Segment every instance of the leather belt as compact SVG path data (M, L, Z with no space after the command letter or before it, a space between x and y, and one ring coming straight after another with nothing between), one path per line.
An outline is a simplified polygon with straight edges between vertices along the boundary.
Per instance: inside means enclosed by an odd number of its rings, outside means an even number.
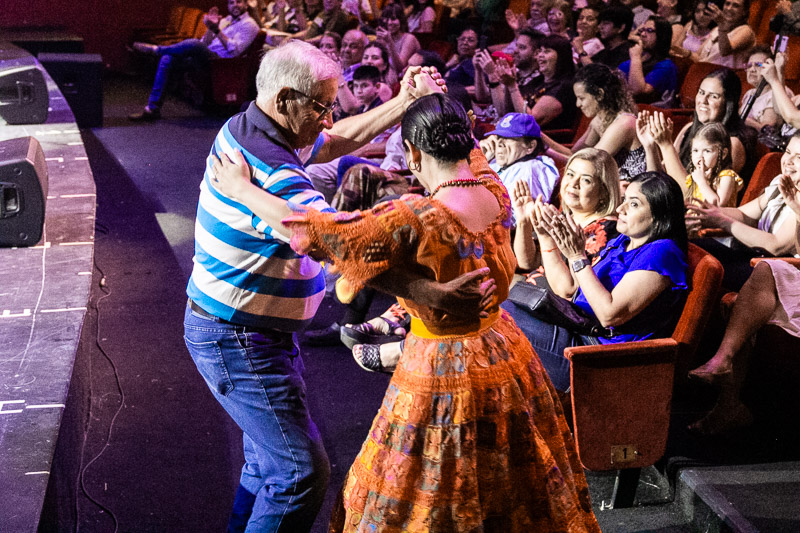
M209 313L196 304L193 300L189 299L188 301L190 309L199 315L219 323L227 324L232 325L238 325L221 318L215 315Z

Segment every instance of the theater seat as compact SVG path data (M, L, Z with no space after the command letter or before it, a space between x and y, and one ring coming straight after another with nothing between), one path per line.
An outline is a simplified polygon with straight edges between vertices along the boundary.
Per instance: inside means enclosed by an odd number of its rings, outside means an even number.
M613 507L630 507L633 503L641 467L651 466L663 456L668 435L673 387L676 372L685 375L711 312L717 302L724 269L719 261L697 246L690 244L688 254L690 289L686 304L671 338L605 345L570 347L565 350L565 356L571 360L571 394L574 434L580 460L586 469L596 471L618 471L618 477L613 496Z

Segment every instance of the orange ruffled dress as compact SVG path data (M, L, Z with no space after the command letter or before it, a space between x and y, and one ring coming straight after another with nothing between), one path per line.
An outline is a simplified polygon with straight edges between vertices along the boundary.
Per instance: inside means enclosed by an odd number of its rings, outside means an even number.
M509 238L510 201L506 190L496 179L479 150L471 154L473 172L496 197L503 209L491 226L481 233L472 233L442 204L429 198L408 195L365 212L329 214L309 213L304 222L291 223L296 250L323 249L346 279L357 288L371 278L398 264L443 282L486 265L497 283L497 300L488 319L465 320L409 301L399 301L412 315L411 331L381 406L364 443L349 472L332 517L330 532L497 532L508 533L600 531L591 508L588 487L558 397L529 342L499 303L506 298L516 264Z

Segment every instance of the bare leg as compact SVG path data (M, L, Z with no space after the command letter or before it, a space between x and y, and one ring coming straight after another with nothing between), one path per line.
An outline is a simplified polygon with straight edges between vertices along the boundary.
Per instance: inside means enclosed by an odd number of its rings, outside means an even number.
M779 304L774 279L771 268L762 262L757 265L749 278L742 288L734 305L730 320L719 348L715 355L705 364L690 372L690 376L710 383L714 382L720 377L733 372L733 361L735 356L755 334L770 319Z
M733 309L732 315L717 353L708 362L690 373L695 377L719 386L720 390L716 405L704 418L689 427L704 434L715 434L748 424L753 420L749 410L740 400L740 394L747 370L747 365L751 349L750 341L758 330L766 323L780 305L771 268L765 264L758 264L740 292Z

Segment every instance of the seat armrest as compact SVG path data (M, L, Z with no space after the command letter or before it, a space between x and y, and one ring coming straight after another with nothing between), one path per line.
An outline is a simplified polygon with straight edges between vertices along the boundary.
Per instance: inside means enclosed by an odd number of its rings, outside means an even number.
M720 228L704 228L698 231L697 236L700 238L721 237L725 237L730 236L730 233Z
M639 341L608 344L567 347L564 351L564 356L575 364L594 364L606 366L626 364L628 361L633 364L656 362L673 359L677 356L678 344L673 338L651 339Z
M751 266L755 267L757 263L765 260L778 261L782 261L794 266L800 269L800 258L794 257L757 257L755 258L751 258L750 263Z

